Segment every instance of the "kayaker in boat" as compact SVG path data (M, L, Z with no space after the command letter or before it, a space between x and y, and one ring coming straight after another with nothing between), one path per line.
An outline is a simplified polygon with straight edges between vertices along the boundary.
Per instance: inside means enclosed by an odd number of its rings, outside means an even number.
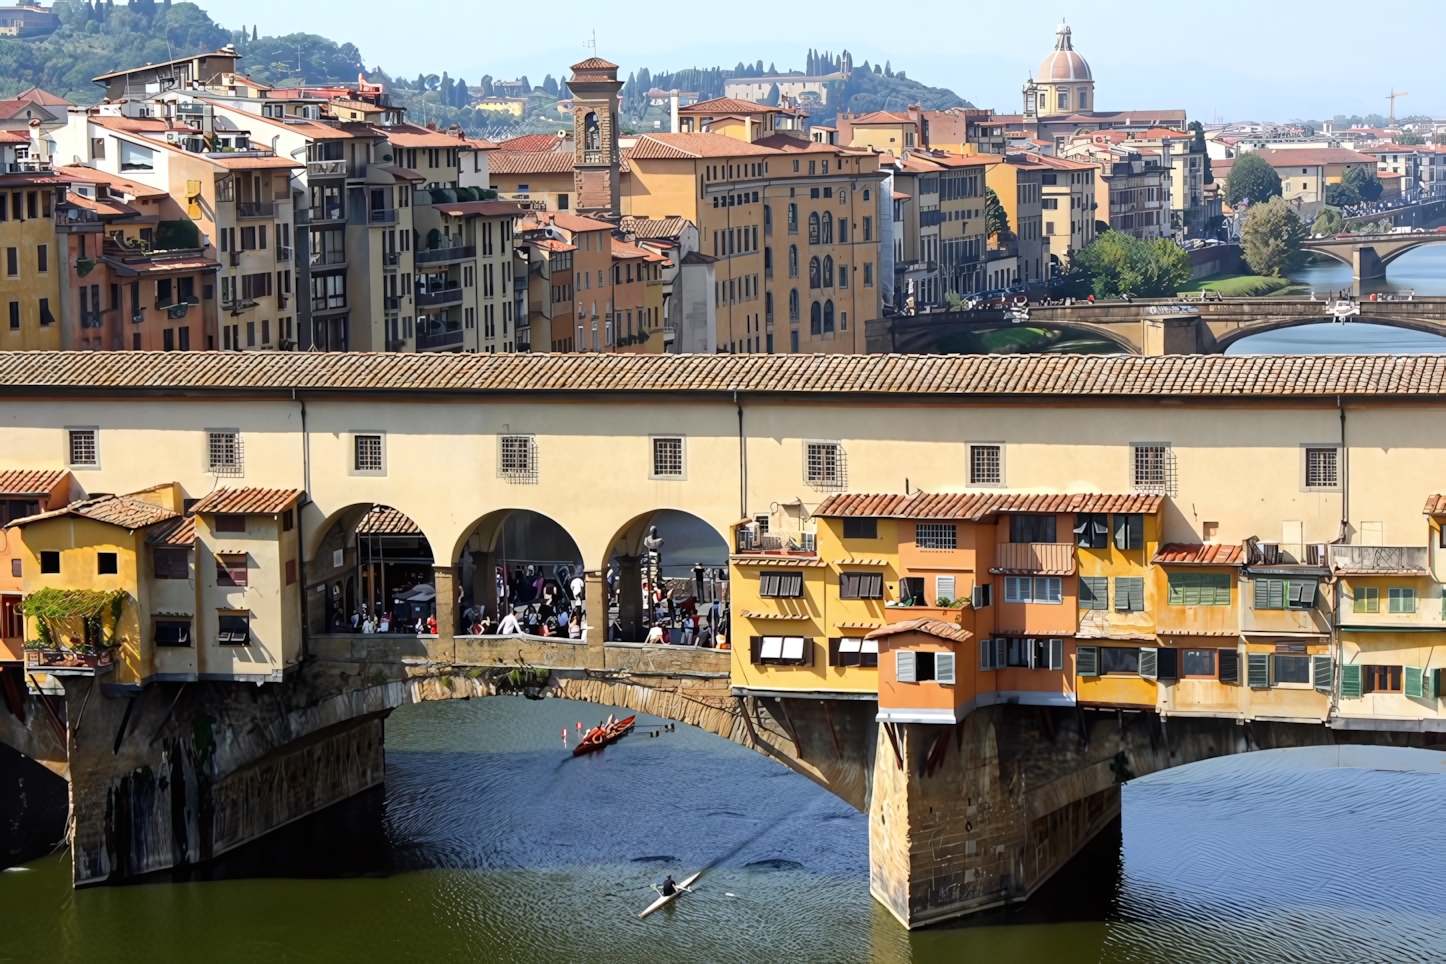
M664 896L672 896L676 891L676 885L671 875L667 875L660 892Z

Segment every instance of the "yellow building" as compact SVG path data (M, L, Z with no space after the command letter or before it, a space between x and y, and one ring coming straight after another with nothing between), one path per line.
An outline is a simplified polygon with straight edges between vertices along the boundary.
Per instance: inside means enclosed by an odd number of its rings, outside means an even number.
M62 348L63 289L65 284L64 251L54 220L54 207L64 200L66 180L50 171L48 163L19 173L0 174L0 255L0 304L6 314L0 341L0 350L52 350ZM22 166L11 162L3 169L12 171ZM11 148L10 144L0 140L0 148ZM0 150L0 157L14 152Z

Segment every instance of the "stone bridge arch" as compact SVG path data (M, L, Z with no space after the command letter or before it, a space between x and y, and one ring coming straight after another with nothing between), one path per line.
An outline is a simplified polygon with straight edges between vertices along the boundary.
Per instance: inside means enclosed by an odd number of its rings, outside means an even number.
M1423 232L1407 234L1363 235L1345 239L1326 239L1306 241L1304 248L1350 266L1356 281L1385 277L1386 266L1408 252L1427 245L1446 243L1446 233Z
M915 317L946 319L925 324L906 323L902 330L896 326L893 333L893 351L900 353L928 353L944 339L953 335L1007 330L1015 326L995 320L980 320L944 315ZM1097 324L1058 318L1064 312L1042 309L1034 318L1016 327L1048 329L1096 338L1109 342L1119 348L1122 353L1140 355L1144 350L1138 324L1128 326Z
M1255 335L1302 326L1339 324L1327 317L1317 316L1284 316L1237 327L1215 334L1209 353L1221 354L1237 342ZM1441 321L1397 315L1380 315L1366 313L1372 302L1362 302L1362 315L1352 317L1346 324L1362 324L1416 331L1446 338L1446 317Z

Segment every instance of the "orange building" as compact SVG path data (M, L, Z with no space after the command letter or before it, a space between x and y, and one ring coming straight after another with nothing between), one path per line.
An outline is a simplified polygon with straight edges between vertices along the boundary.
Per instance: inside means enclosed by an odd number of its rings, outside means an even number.
M24 573L21 530L5 528L10 522L62 507L69 501L71 486L71 473L64 470L11 470L0 472L0 662L23 663L24 620L19 608L21 602Z

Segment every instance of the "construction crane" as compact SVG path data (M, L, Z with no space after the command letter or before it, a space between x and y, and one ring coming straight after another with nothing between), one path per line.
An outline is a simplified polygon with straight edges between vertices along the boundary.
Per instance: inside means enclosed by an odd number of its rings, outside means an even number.
M1393 125L1395 121L1395 102L1397 97L1407 96L1410 92L1396 92L1393 87L1387 97L1390 103L1389 120Z

